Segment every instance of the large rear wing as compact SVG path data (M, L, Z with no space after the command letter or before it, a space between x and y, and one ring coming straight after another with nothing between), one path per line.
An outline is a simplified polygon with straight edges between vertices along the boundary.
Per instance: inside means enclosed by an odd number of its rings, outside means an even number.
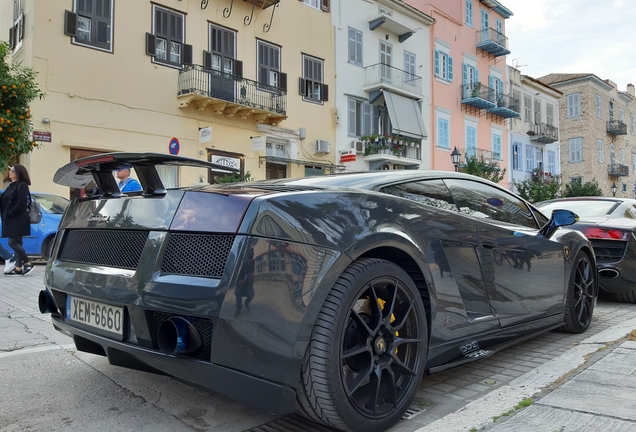
M198 167L228 172L237 172L237 169L197 159L157 153L139 153L117 152L96 155L78 159L60 168L54 176L53 181L58 184L75 188L84 188L93 180L103 197L118 197L122 195L112 172L118 169L126 167L133 167L142 187L142 196L163 195L167 192L156 170L157 165Z

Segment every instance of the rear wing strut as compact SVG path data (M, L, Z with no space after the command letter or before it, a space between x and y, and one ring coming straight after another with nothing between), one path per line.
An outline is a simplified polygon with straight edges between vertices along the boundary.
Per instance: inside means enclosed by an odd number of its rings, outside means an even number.
M157 153L139 153L117 152L96 155L78 159L62 167L55 173L53 181L58 184L74 188L84 188L93 180L103 197L117 197L122 196L115 178L112 172L125 167L133 167L141 184L143 196L154 196L166 194L166 190L156 170L156 165L201 167L226 172L238 172L237 169L197 159Z

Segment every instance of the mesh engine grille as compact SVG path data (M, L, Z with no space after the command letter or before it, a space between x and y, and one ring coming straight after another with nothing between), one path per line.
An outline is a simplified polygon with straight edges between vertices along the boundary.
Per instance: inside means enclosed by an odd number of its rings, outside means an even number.
M620 261L624 255L628 242L615 240L591 240L597 262L603 264L608 263L612 263Z
M163 273L183 275L199 276L220 278L223 272L235 238L235 235L213 235L172 233L169 237L167 246L161 269Z
M201 339L202 345L200 349L193 353L185 354L186 356L198 358L209 362L211 356L212 324L210 320L205 319L181 316L191 323L195 327L199 334ZM171 317L176 315L160 312L153 311L155 312L149 312L151 322L149 327L158 330L160 325ZM158 344L156 340L154 340L154 345L155 349L158 349ZM156 331L152 332L156 335Z
M66 234L59 256L59 260L136 270L137 266L149 233L145 231L103 230L70 230Z

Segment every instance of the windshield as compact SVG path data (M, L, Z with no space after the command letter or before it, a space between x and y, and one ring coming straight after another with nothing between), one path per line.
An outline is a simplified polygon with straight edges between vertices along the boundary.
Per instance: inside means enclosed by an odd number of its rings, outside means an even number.
M47 213L56 214L63 214L66 208L69 204L69 200L57 195L39 194L32 194L33 198L39 203L43 211Z
M572 211L582 218L606 217L620 203L613 201L605 201L587 200L585 201L558 201L545 204L546 205L537 204L541 211L547 215L550 215L553 210L560 209L564 209Z

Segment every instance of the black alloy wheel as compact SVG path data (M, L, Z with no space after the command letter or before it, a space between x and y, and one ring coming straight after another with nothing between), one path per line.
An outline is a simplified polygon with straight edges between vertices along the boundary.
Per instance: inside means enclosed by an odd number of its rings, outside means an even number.
M299 393L299 413L330 426L349 431L383 431L399 420L415 396L423 372L427 343L426 316L420 295L412 280L400 267L387 261L375 259L361 259L349 266L332 289L322 308L313 332L303 368Z
M570 333L581 333L587 329L591 322L597 294L597 272L592 263L588 255L583 251L579 251L575 259L575 265L573 266L567 293L565 316L565 325L560 329Z

